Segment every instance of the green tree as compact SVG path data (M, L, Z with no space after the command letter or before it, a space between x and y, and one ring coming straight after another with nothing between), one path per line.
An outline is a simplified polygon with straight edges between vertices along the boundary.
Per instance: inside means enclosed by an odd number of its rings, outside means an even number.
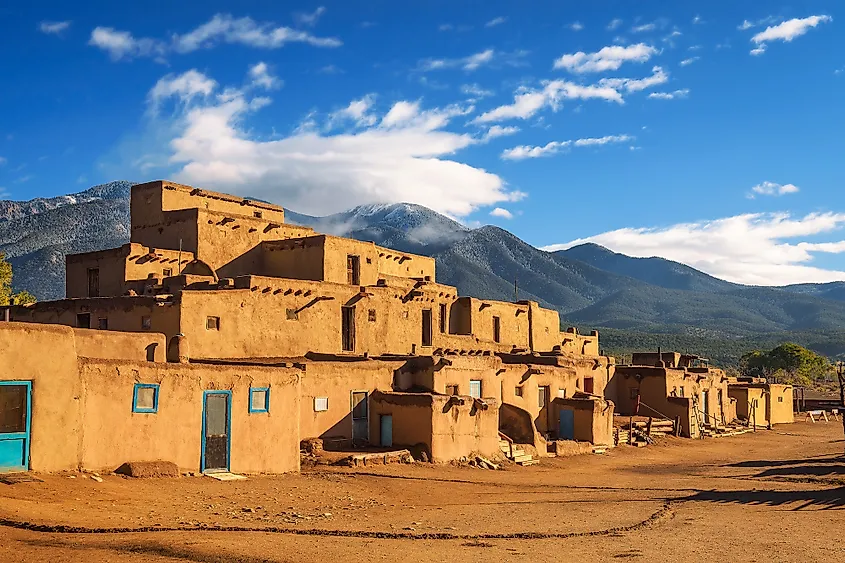
M35 297L25 290L15 294L12 293L12 276L13 274L11 264L5 260L4 254L0 252L0 306L15 305L33 303L36 301Z
M794 343L789 342L780 345L767 352L757 350L744 354L740 361L740 370L744 376L761 377L768 377L790 383L807 385L824 378L831 373L832 366L829 360L825 357Z

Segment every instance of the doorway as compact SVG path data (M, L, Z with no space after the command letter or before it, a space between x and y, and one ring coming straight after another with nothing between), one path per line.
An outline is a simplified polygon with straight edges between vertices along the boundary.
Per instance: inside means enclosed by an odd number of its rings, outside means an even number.
M12 471L25 471L29 469L29 460L31 421L31 381L0 381L0 473Z
M351 285L360 285L360 257L355 255L347 255L347 283Z
M380 445L383 447L392 447L393 443L392 434L393 430L392 419L392 415L380 415Z
M432 346L432 312L429 308L422 311L422 334L421 345L424 347L428 347Z
M567 409L560 409L559 431L558 438L561 440L574 440L574 411Z
M364 391L353 391L351 394L352 434L353 445L369 442L368 398L368 392Z
M204 392L203 419L203 431L201 465L201 472L225 472L230 470L231 430L231 391L221 391L213 390Z
M355 351L355 307L342 306L342 351Z

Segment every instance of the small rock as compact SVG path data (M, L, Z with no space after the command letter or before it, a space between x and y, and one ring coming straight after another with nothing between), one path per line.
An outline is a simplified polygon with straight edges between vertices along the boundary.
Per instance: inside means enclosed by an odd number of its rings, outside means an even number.
M102 483L103 481L103 479L97 475L95 474L93 474L89 477L93 480L97 482Z
M324 513L323 512L322 516L328 518L332 517L332 513L328 512Z
M253 508L247 507L243 507L241 510L246 513L253 513L255 510Z

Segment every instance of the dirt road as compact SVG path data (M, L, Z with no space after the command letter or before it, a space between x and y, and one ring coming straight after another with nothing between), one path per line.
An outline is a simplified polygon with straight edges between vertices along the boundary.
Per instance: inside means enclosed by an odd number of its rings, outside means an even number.
M546 459L538 466L497 471L423 464L385 466L366 470L326 469L285 476L255 476L245 481L220 482L204 477L140 480L104 475L101 483L82 475L39 475L43 481L0 486L0 562L121 561L268 562L477 560L504 561L674 561L709 560L753 562L845 560L845 462L840 422L812 424L802 422L742 436L698 441L669 438L657 446L641 449L620 447L603 456Z

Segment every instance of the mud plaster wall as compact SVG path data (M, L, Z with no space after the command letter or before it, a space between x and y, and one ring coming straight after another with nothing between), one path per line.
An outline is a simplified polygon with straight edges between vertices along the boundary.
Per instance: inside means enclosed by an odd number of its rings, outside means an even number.
M403 362L359 361L350 362L332 361L308 361L301 382L300 429L302 438L319 437L325 439L352 440L352 391L364 391L371 394L374 390L390 391L392 387L394 372ZM315 411L315 401L317 397L328 398L328 411Z
M378 267L376 246L372 243L364 242L328 236L324 236L324 277L325 281L343 284L348 283L347 256L357 256L359 260L359 285L375 285L378 279Z
M166 361L166 340L164 335L160 333L134 333L96 330L92 329L73 329L76 345L77 354L82 357L106 359L162 362Z
M435 260L432 258L413 254L403 253L387 248L376 246L375 248L378 255L378 274L381 276L393 276L409 278L421 278L435 281Z
M77 358L73 330L65 327L0 322L0 379L7 381L32 381L32 393L30 466L33 471L51 472L78 468L78 448L81 411L80 400L81 387L77 367Z
M542 308L535 302L529 302L531 327L532 345L532 350L537 351L546 352L551 351L553 347L561 344L559 336L560 324L559 313L556 311Z
M98 269L99 287L99 296L118 296L123 294L123 287L126 276L126 256L123 248L84 254L66 255L65 259L66 265L66 297L73 298L89 297L88 276L88 270L94 268Z
M200 469L203 400L203 390L232 390L231 417L231 471L236 472L290 472L299 470L299 419L291 414L299 411L298 371L293 369L246 366L164 364L84 359L78 361L83 390L83 418L80 447L82 467L89 469L114 469L125 462L164 460L175 462L181 469L195 471ZM160 384L158 412L153 414L132 412L134 383ZM249 387L270 387L270 413L248 413Z
M574 429L574 440L579 441L584 441L596 444L614 446L613 433L613 422L614 406L612 402L599 399L567 399L555 398L552 404L555 419L559 422L561 410L568 410L573 411Z
M432 456L433 420L436 415L433 411L433 395L427 394L374 393L370 401L371 413L369 424L370 440L373 445L381 445L381 417L387 415L392 416L392 442L394 448L406 447L410 448L419 444L424 444L428 455Z
M318 244L318 237L306 237L306 238L267 242L262 243L261 247L262 259L261 269L250 273L264 276L308 280L319 281L324 279L324 248L322 244Z
M527 350L529 346L529 335L528 306L495 301L485 301L474 298L467 298L470 302L468 309L471 315L472 334L479 338L494 341L494 317L500 317L500 342L509 344L518 348Z
M775 384L769 386L770 395L769 395L771 407L770 408L769 419L772 424L794 423L793 404L793 387L789 385Z
M764 424L768 421L766 403L763 387L752 387L741 385L729 385L728 390L729 396L735 399L736 414L739 419L750 421L755 418L757 424ZM754 401L756 401L757 407L755 412L753 406Z
M521 364L509 364L503 366L504 371L500 375L502 391L501 399L503 403L512 405L529 413L535 429L541 436L549 433L556 436L558 428L558 420L551 406L551 402L557 397L572 397L575 392L580 389L576 369L554 366L541 366ZM548 388L548 396L543 407L540 406L540 388Z

